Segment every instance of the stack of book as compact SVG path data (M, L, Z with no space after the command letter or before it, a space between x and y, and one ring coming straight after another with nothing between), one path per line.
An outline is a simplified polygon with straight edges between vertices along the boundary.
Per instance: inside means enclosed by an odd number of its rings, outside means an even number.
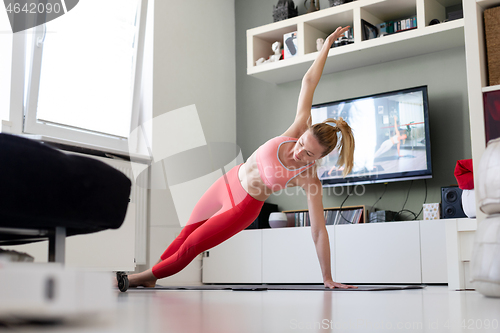
M414 16L409 18L400 20L384 22L379 24L378 25L377 27L379 31L379 36L381 36L399 32L412 29L417 28L417 21L416 16Z
M352 224L357 224L361 222L363 211L362 207L357 209L345 210L331 210L325 211L325 217L326 225Z
M349 208L341 210L335 209L329 209L324 211L324 216L326 225L353 224L362 223L363 213L363 208ZM292 211L290 212L285 212L288 221L298 227L310 226L310 219L308 211Z
M288 221L294 223L295 227L311 226L310 225L310 220L308 211L305 211L301 212L286 212L287 218Z

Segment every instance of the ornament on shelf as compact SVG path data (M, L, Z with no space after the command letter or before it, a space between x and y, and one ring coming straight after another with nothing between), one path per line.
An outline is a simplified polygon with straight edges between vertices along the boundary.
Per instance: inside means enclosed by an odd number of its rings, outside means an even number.
M264 58L263 57L258 59L256 62L256 66L258 66L265 63L276 62L280 60L282 56L281 47L281 43L278 41L277 41L272 44L272 50L274 53L272 56L271 54L267 60Z
M305 0L304 3L304 4L305 9L306 7L307 13L310 13L321 10L320 9L320 1L318 0L309 0L310 1L310 5L308 7L307 5L307 0Z
M276 22L290 18L298 16L298 10L293 1L291 0L279 0L276 6L273 5L273 21Z
M354 0L329 0L330 7L336 6L339 5L346 3L352 2Z
M324 44L324 39L322 38L318 38L316 41L316 47L317 51L320 51L322 48Z

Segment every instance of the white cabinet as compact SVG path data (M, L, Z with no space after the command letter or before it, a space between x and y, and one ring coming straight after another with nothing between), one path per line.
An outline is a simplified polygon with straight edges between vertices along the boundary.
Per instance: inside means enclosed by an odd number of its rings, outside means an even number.
M472 289L473 287L470 282L469 275L469 264L472 254L472 250L474 242L475 232L477 228L477 221L474 219L450 219L446 221L445 228L447 243L447 259L448 281L448 286L450 290L465 289Z
M446 220L419 221L327 226L330 240L332 267L332 276L334 280L347 283L447 283L447 254L445 224ZM246 230L220 245L208 251L210 256L203 258L203 283L322 283L322 276L314 245L312 240L310 227L252 230Z
M313 240L312 239L310 227L298 227L296 228L270 229L264 229L263 232L262 282L264 283L322 283L322 275ZM333 240L335 232L333 226L327 226L330 239L330 246L332 253L332 260L334 255L334 247ZM335 270L332 264L332 276L335 277Z
M301 79L317 55L316 38L324 38L339 26L351 25L354 33L354 43L331 49L328 57L334 57L334 61L327 61L323 73L331 73L439 51L464 45L464 19L429 26L429 22L433 19L445 20L445 7L461 4L461 0L359 0L353 2L320 10L315 12L248 30L247 35L247 74L268 82L281 83ZM391 20L401 20L415 15L417 19L417 28L373 39L363 40L361 19L374 25ZM256 66L256 61L262 57L267 59L272 52L271 45L276 41L283 43L283 34L297 31L298 52L296 56L276 62Z
M219 245L205 252L203 258L202 283L261 283L262 279L262 229L257 230L246 230L238 234Z
M446 220L431 220L429 221L420 221L421 255L422 277L422 283L448 283L447 251L446 236Z
M421 283L420 252L419 221L415 222L396 222L352 225L342 225L336 226L335 235L335 247L336 253L335 260L337 280L346 283Z

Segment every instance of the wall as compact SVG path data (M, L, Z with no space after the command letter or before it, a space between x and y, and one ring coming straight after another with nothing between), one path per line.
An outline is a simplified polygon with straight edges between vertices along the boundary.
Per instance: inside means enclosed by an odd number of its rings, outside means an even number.
M236 143L235 84L235 45L234 2L229 0L215 0L207 2L194 1L184 2L155 1L154 34L153 97L153 117L158 117L174 110L194 104L197 109L206 142L223 142ZM161 254L181 230L178 215L169 189L159 189L164 181L161 163L155 163L153 167L152 185L158 189L151 189L150 218L150 239L149 268L156 262ZM201 261L198 257L186 270L169 278L157 282L163 284L201 284ZM174 138L165 141L160 130L153 134L153 147L178 144ZM189 132L190 128L183 129Z
M375 65L323 76L315 93L313 104L317 104L342 99L422 85L428 85L433 178L427 181L427 202L441 202L440 187L456 183L453 173L456 160L471 158L465 63L465 51L464 47ZM246 158L260 145L273 136L282 134L293 121L301 82L297 81L278 85L271 84L246 75L246 30L272 22L272 9L276 1L265 0L251 1L235 0L236 26L237 142ZM421 210L425 195L425 186L423 180L392 183L388 184L386 193L375 208L397 211L401 210L410 187L409 198L405 208L417 213ZM363 204L372 206L384 191L384 184L371 184L357 189L358 194L349 198L344 205ZM281 210L307 208L306 199L302 192L298 190L298 195L274 195L267 200L278 205ZM347 195L347 189L338 188L334 190L324 190L324 205L330 207L340 205ZM302 1L294 1L299 8L299 14L304 12ZM328 2L321 1L322 8L328 7Z

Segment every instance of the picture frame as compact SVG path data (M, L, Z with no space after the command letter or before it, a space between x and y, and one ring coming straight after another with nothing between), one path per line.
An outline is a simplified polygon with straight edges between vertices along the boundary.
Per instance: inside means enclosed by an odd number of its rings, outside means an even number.
M375 38L379 37L378 36L378 29L377 27L362 19L361 20L362 36L362 40L367 40Z

